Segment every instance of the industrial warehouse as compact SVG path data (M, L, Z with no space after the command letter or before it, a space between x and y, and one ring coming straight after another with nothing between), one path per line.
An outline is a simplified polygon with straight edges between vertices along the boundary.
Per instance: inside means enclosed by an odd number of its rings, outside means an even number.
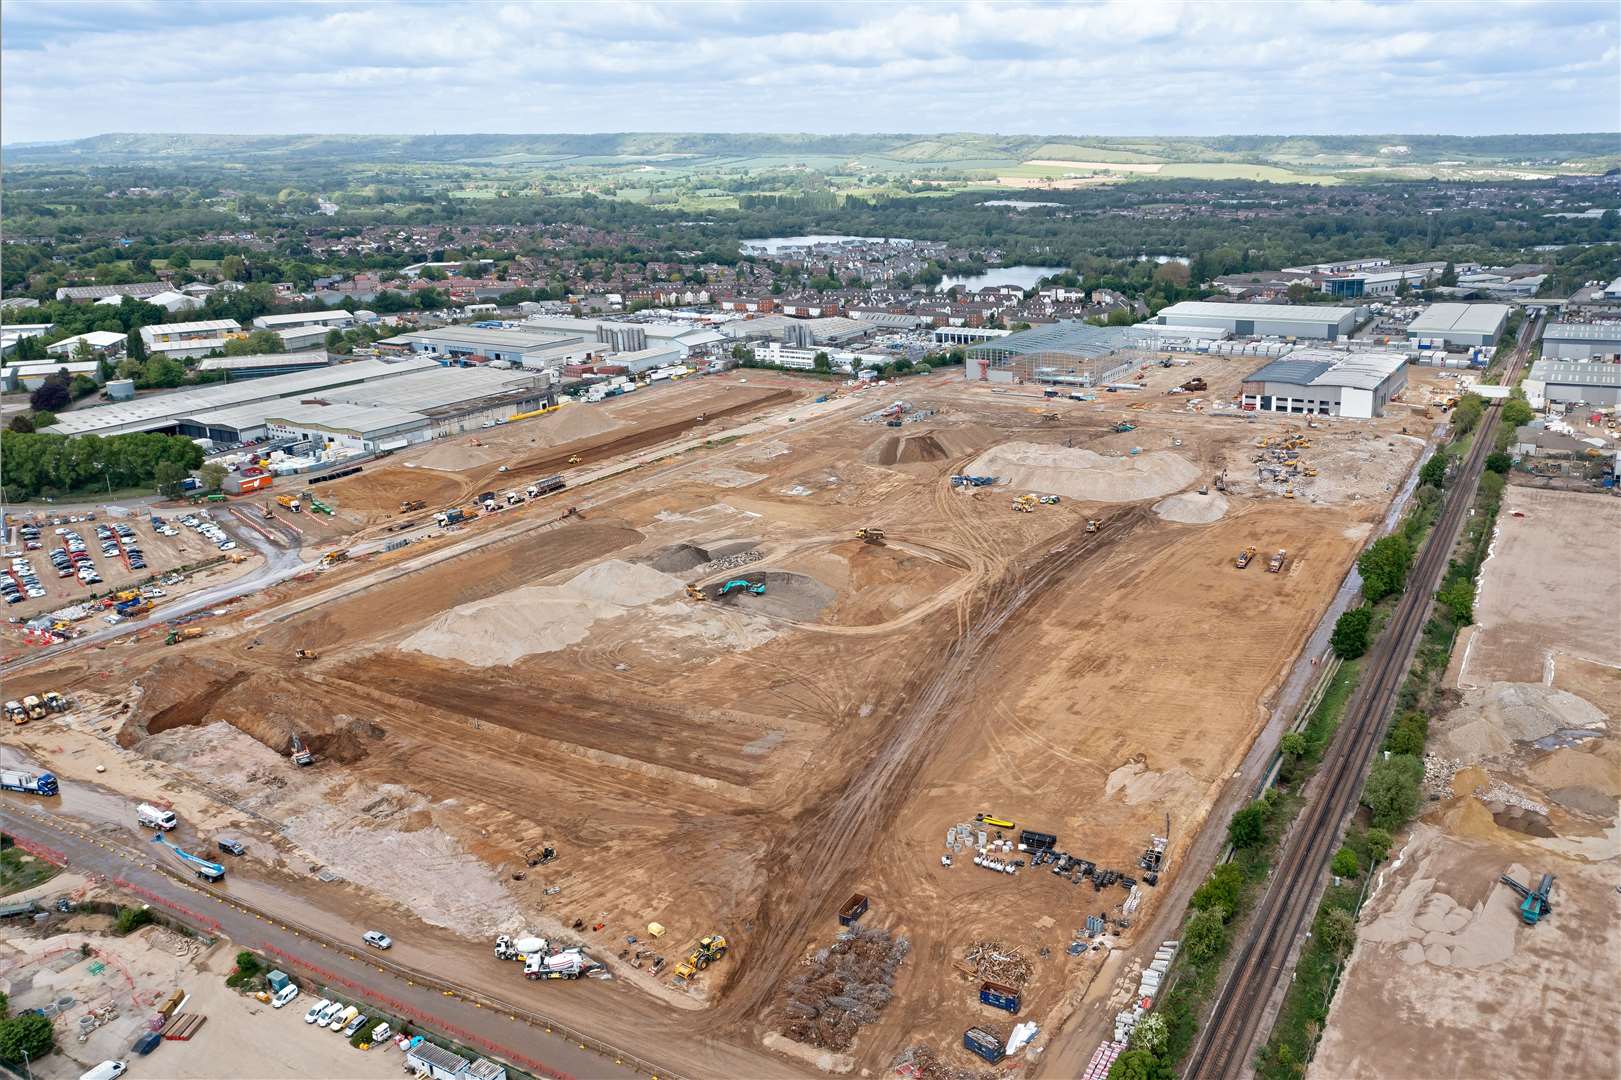
M1103 384L1129 370L1135 360L1122 352L1132 347L1136 339L1123 328L1098 327L1079 321L1064 321L994 338L967 349L966 380L1005 383L1025 382L1087 387Z
M1299 349L1256 370L1243 380L1241 408L1262 412L1301 413L1367 419L1383 416L1386 403L1406 386L1406 356L1392 353L1342 353L1316 349Z
M1505 304L1438 303L1430 306L1407 326L1408 337L1422 346L1463 348L1495 345L1507 321L1511 308Z
M1552 322L1545 327L1542 336L1542 355L1543 359L1570 360L1621 359L1621 322L1595 323Z
M1614 408L1621 404L1621 365L1604 363L1542 359L1534 363L1523 385L1528 402L1535 408L1556 405L1570 405L1579 403L1602 408Z
M108 435L147 431L170 432L222 443L250 442L269 436L272 417L285 429L296 428L355 449L389 449L479 427L552 401L534 373L512 370L447 368L431 358L368 360L154 396L63 414L49 432L72 435ZM344 406L331 414L322 410Z
M1237 337L1285 337L1336 340L1349 334L1363 317L1361 308L1255 304L1200 301L1185 301L1163 308L1149 321L1167 327L1203 327L1226 331Z

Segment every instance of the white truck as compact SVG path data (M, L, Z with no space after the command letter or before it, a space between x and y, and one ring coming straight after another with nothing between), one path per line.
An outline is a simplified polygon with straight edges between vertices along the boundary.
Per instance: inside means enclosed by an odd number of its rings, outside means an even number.
M526 955L523 974L529 979L576 979L601 967L591 960L577 947L548 955L536 954Z
M136 816L138 824L144 827L170 831L178 826L178 818L174 812L143 803L136 808Z

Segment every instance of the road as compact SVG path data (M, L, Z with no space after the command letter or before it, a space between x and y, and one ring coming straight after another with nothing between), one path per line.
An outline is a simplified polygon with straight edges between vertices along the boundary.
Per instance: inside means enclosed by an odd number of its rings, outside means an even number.
M1315 912L1316 900L1345 821L1356 805L1361 786L1419 642L1435 591L1439 586L1460 531L1472 507L1484 461L1492 447L1497 405L1491 406L1482 418L1479 432L1450 489L1442 512L1408 577L1407 586L1390 621L1366 657L1361 675L1322 767L1306 791L1308 803L1282 844L1272 880L1234 952L1234 964L1190 1057L1185 1076L1202 1080L1224 1080L1249 1074L1255 1045L1265 1034L1262 1022L1280 982L1291 972L1290 957ZM1540 320L1526 320L1502 383L1510 386L1540 328Z

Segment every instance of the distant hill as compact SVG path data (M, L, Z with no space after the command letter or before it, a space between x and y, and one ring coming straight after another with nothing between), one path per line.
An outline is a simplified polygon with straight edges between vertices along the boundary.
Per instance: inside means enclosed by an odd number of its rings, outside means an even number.
M444 135L333 135L106 134L73 141L5 146L0 152L7 166L46 165L92 166L199 163L485 163L540 164L558 160L658 157L678 166L682 157L696 164L760 158L815 161L844 158L882 161L898 169L924 169L1037 159L1085 162L1234 162L1279 163L1302 168L1335 168L1456 162L1472 164L1573 163L1614 166L1620 158L1621 135L1610 133L1463 137L1427 135L1146 137L1004 136L968 133L859 135L671 133L629 133L530 135L470 134Z

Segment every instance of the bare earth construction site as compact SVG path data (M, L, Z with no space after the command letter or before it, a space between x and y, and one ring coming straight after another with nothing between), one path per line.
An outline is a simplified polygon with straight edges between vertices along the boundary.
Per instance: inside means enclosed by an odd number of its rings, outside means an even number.
M1146 393L1061 403L938 377L812 403L830 385L774 376L690 381L408 452L330 487L338 517L363 538L401 520L396 504L421 499L433 510L561 471L571 490L253 597L209 638L164 649L152 641L79 657L15 680L70 687L82 706L70 731L29 726L18 741L68 781L95 781L91 766L116 754L134 793L168 796L198 830L226 824L262 839L226 890L300 896L322 909L386 911L447 943L437 957L585 1021L616 1015L616 1030L658 1026L658 1043L716 1039L751 1048L785 1025L783 985L838 934L837 909L855 891L871 897L865 921L910 941L887 1007L860 1030L844 1064L880 1071L916 1043L965 1068L962 1029L994 1018L957 962L976 941L1016 947L1031 966L1023 1013L1049 1038L1091 985L1104 953L1070 946L1089 915L1121 916L1128 890L1027 868L1010 875L941 859L946 831L982 812L1058 836L1060 849L1135 877L1138 854L1169 825L1168 876L1265 720L1265 706L1418 458L1423 441L1398 431L1408 411L1370 422L1243 417L1194 409L1167 391L1191 372L1149 368ZM491 936L528 930L579 940L615 973L611 984L527 985L487 956ZM1288 497L1253 482L1258 439L1299 434L1321 479ZM720 932L730 955L685 987L671 987L670 969L701 935ZM1216 400L1236 393L1239 367L1216 357L1195 362ZM919 418L895 427L863 418L903 395ZM615 465L680 439L693 448L619 473ZM298 771L284 756L299 731L321 761ZM1009 507L1024 492L1060 497L1025 514ZM1169 881L1139 886L1141 922ZM961 473L1003 476L993 487L952 486ZM1233 557L1249 546L1261 555L1242 571ZM1264 568L1277 549L1287 551L1281 574ZM765 588L719 593L738 577Z

